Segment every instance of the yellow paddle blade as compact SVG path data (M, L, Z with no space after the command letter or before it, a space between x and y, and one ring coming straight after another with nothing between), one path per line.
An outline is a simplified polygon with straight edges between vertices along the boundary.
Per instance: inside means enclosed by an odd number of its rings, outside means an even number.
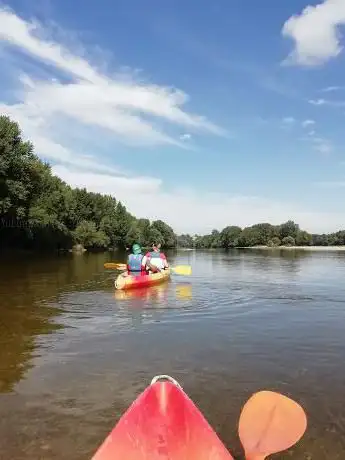
M239 436L245 452L246 460L263 460L270 455L286 450L298 442L305 432L307 425L307 417L302 407L295 401L281 394L269 391L262 391L253 395L246 403L242 411L239 422Z
M171 268L171 272L172 270L175 274L184 275L191 275L192 271L192 270L191 266L187 265L178 265L180 266L172 267Z
M125 263L104 263L104 268L108 269L125 270L127 269L127 267Z

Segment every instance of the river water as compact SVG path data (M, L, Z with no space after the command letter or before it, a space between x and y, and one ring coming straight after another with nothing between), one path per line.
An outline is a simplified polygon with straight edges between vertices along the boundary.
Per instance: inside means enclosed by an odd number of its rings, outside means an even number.
M345 252L314 252L239 250L228 253L220 251L171 253L168 258L172 264L190 263L194 272L189 278L174 275L169 283L142 291L124 294L113 291L114 272L103 270L104 261L125 260L115 253L72 255L46 258L31 256L1 260L0 293L0 458L6 460L74 460L89 459L124 411L156 374L170 374L178 380L234 455L242 459L237 434L237 424L242 405L254 392L264 389L279 391L299 402L308 413L308 428L302 442L276 459L340 460L345 458Z

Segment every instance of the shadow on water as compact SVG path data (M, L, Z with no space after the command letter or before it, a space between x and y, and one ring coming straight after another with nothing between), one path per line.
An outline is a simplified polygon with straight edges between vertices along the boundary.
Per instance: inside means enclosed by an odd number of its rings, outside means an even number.
M295 399L305 407L308 415L308 430L302 442L288 452L275 457L281 459L341 460L345 458L345 367L344 363L345 349L345 254L290 251L233 250L226 253L222 251L172 252L168 254L171 264L192 264L193 274L188 278L173 276L171 281L148 289L123 292L113 290L117 272L104 270L104 261L125 261L125 253L66 255L53 258L25 258L2 260L0 270L0 455L13 460L58 459L77 460L90 457L123 412L157 373L168 373L177 378L236 457L241 453L236 428L242 405L256 390L267 389L279 391Z
M89 289L94 289L99 282L99 274L102 270L104 255L96 256L92 255L82 256L63 255L53 258L35 258L31 253L27 258L6 258L1 261L0 272L0 348L1 352L0 369L0 392L12 391L14 384L20 380L31 366L30 362L36 355L36 338L41 335L50 334L64 327L56 322L58 318L64 311L59 305L53 306L51 301L63 292L82 291Z

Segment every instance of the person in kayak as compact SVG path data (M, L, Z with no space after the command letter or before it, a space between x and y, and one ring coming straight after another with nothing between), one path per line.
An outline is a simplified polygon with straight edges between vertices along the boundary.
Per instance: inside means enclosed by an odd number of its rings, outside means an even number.
M132 247L132 251L133 252L128 255L127 264L127 270L128 274L132 274L137 276L146 274L146 262L143 260L144 258L141 247L139 244L135 243Z
M150 272L155 273L160 272L165 269L169 268L169 265L167 261L166 257L164 253L160 251L161 245L160 243L152 243L152 250L146 253L143 259L143 263Z

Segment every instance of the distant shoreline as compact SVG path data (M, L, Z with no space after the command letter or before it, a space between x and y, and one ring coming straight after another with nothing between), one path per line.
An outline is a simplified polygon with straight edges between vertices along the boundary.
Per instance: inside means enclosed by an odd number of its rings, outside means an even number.
M249 247L242 247L239 249L253 249L274 250L296 250L317 251L345 251L345 246L278 246L274 247L266 246L253 246Z

